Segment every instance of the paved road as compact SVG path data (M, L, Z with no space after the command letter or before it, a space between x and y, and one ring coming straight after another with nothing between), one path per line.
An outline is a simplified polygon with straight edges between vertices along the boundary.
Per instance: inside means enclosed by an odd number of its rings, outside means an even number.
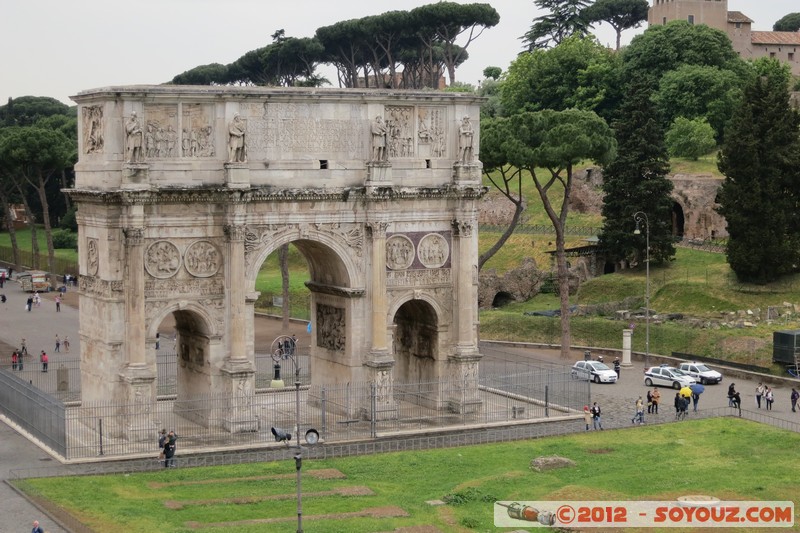
M0 292L7 295L7 302L0 310L0 364L9 365L11 347L18 347L21 339L26 338L29 352L36 354L45 349L51 357L51 367L57 367L59 361L79 358L78 310L74 307L62 304L60 313L56 313L52 294L45 295L41 306L28 312L24 308L26 296L13 281ZM648 389L643 382L643 364L635 361L633 366L622 370L620 381L616 385L591 385L591 398L603 407L603 427L610 429L630 426L636 399L639 395L645 396ZM0 486L0 533L16 533L29 530L34 519L40 519L45 530L54 533L65 533L3 482ZM5 424L0 424L0 477L7 480L11 469L44 467L52 459ZM480 351L495 362L506 360L510 362L526 361L549 365L568 366L574 362L560 359L558 351L493 345L485 344ZM771 417L800 423L800 413L792 413L789 404L790 387L784 386L774 387L776 402ZM707 386L699 404L700 410L727 406L727 388L731 380L726 378L721 385ZM646 415L646 421L655 422L671 421L674 417L672 402L675 391L662 387L662 409L658 415ZM280 322L262 318L256 323L257 342L267 342L281 333ZM735 379L737 389L742 393L743 408L755 410L754 391L757 384L754 380ZM71 342L70 354L53 352L55 334L63 338L68 335ZM38 359L28 359L24 375L30 379L42 379ZM297 334L301 343L309 341L303 325L293 324L291 330ZM65 302L76 302L75 294L68 294ZM582 350L573 354L575 360L582 358ZM171 331L171 325L164 322L164 331Z

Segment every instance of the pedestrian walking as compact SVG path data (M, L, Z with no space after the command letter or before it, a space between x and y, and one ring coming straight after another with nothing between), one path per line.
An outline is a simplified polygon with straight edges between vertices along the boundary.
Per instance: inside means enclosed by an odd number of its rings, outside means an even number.
M61 308L61 298L60 294L57 294L55 297L56 312L60 312Z
M158 446L160 451L159 458L160 461L166 461L165 449L164 448L167 441L167 433L166 429L161 429L158 440Z
M616 372L618 380L620 378L621 368L621 364L619 358L615 358L614 362L613 363L614 371Z
M65 336L63 340L63 345L66 353L70 353L70 344L68 336Z
M603 430L601 419L601 407L594 401L591 411L593 422L593 429L596 430L598 429Z
M36 291L33 296L33 305L38 308L41 304L41 297L38 292L39 291Z
M652 400L652 391L648 390L646 396L647 406L647 410L648 414L652 414L653 405Z
M736 393L735 387L735 383L731 383L728 388L727 395L729 402L729 406L734 406L734 400L733 400Z
M592 420L592 416L588 405L584 405L584 412L585 430L589 432L589 427Z
M640 395L635 403L635 414L631 421L633 425L638 422L641 425L645 423L644 418L644 401Z
M40 357L40 361L43 369L40 371L45 373L48 372L48 366L49 360L48 356L45 351L42 351Z
M733 396L731 398L731 406L737 409L738 409L739 416L741 416L741 400L740 393L738 392L734 392Z
M29 295L26 301L26 310L30 313L33 305L33 297Z
M44 533L44 530L41 528L38 520L33 521L33 527L31 531L31 533Z
M11 358L12 367L12 371L16 371L18 366L19 356L17 350L13 350Z
M55 347L54 352L60 352L61 341L59 336L57 333L55 336Z
M797 402L798 404L798 399L800 399L800 393L794 388L792 388L792 391L790 397L791 404L791 408L792 412L796 412Z
M772 410L772 406L774 401L774 394L771 388L772 387L766 387L765 391L764 396L766 403L766 409L768 410Z
M25 338L21 338L20 356L28 355L27 347Z
M764 385L760 382L756 388L755 393L755 399L757 407L759 410L761 407L761 402L762 398L764 395L765 389Z
M6 278L6 274L7 273L3 272L1 273L0 274L0 289L3 288Z

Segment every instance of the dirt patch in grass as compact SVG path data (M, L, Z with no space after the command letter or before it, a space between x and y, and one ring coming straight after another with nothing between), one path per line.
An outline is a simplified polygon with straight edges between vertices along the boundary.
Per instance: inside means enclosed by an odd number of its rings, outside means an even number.
M148 483L148 487L154 489L158 489L178 486L216 484L221 483L232 483L246 481L258 481L295 478L297 474L276 474L273 475L227 478L219 478L202 480L188 481L160 482L152 482ZM304 475L322 480L337 479L346 479L345 475L336 469L319 469L317 470L308 470L304 471Z
M596 449L587 449L587 453L596 454L606 454L613 453L615 450L612 448L600 448Z
M164 506L169 509L176 510L182 509L188 506L209 505L241 505L259 503L266 501L287 500L294 499L296 496L295 492L290 494L281 494L265 496L258 496L244 497L178 501L174 500L168 500L164 501ZM308 497L343 496L371 496L375 494L370 488L363 486L354 486L338 488L328 491L307 492L303 494Z
M410 516L404 509L394 506L385 506L381 507L370 508L359 511L344 513L312 515L303 515L303 519L307 521L322 520L339 520L364 517L375 518L397 518ZM190 521L185 523L186 527L197 530L198 529L226 527L239 527L249 525L284 523L292 522L296 520L296 516L288 517L261 519L254 519L228 522L202 523Z

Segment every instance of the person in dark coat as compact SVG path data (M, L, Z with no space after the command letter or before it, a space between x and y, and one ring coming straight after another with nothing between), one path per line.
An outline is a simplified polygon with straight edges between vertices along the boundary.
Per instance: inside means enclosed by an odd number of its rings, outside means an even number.
M167 436L164 446L165 463L165 468L172 467L176 467L176 461L174 457L176 450L176 436L174 431L170 431Z

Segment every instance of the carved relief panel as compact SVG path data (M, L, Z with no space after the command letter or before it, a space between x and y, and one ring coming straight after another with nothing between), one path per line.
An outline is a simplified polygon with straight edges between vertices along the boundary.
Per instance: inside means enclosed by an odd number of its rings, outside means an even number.
M219 270L220 262L220 255L216 248L211 242L203 240L191 244L187 249L185 253L185 266L187 271L194 276L202 278L213 276Z
M345 320L345 309L323 304L317 304L316 309L316 336L317 346L330 350L337 351L343 351L345 348L346 337Z
M214 138L212 124L213 111L210 106L198 104L183 104L181 108L182 112L182 124L181 145L180 149L182 157L214 157L215 153Z
M447 146L446 135L446 108L438 106L423 106L418 108L417 114L418 126L418 133L417 131L419 157L441 158L445 157L446 153L445 147Z
M103 106L86 106L82 108L82 120L83 142L84 153L88 154L95 153L103 153L104 143L104 135Z
M87 274L90 276L96 276L99 270L99 251L97 239L91 238L87 238Z
M169 241L161 240L153 243L148 247L145 253L145 268L150 275L159 279L165 279L171 277L176 274L181 265L181 255L176 245Z
M415 149L416 145L415 140L414 107L410 106L385 106L384 119L387 131L387 143L388 155L390 159L397 158L413 157L415 154Z
M149 105L145 107L144 154L146 159L165 158L174 158L179 157L179 138L177 130L178 126L178 114L177 105Z

